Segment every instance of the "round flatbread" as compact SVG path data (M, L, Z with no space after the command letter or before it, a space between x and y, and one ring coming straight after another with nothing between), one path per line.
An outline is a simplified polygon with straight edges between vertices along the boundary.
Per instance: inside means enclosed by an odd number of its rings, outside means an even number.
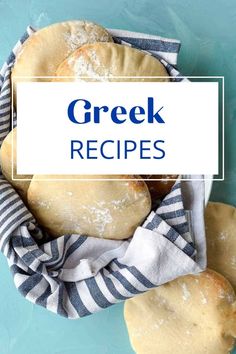
M207 246L207 254L208 266L213 269L220 272L222 274L230 281L236 291L236 208L232 206L225 204L221 203L209 202L206 208L205 213L206 234Z
M185 276L128 300L125 303L124 315L131 343L134 351L138 354L228 354L233 347L236 334L236 298L233 289L227 280L219 274L210 270L208 270L198 275L191 275Z
M25 201L28 188L30 183L29 179L33 177L30 175L17 175L17 148L16 150L17 144L17 139L16 141L17 134L17 130L15 127L6 137L3 142L0 151L0 163L2 172L5 177L23 198ZM12 153L12 147L14 147L14 151Z
M159 60L148 54L128 46L111 43L95 43L91 44L85 45L77 50L68 57L58 68L56 75L60 77L66 76L71 78L71 80L86 80L87 77L95 81L111 81L118 77L130 77L127 81L169 81L169 78L152 78L156 76L169 76L165 68ZM115 81L124 81L126 78L119 78ZM68 79L58 78L59 81L68 81ZM141 77L139 78L131 78L133 77Z
M68 21L54 24L39 30L30 36L24 43L16 59L16 62L12 71L12 77L15 82L19 81L18 76L30 77L39 76L54 76L59 65L63 61L73 52L84 44L98 42L112 42L113 40L111 35L102 27L94 23L85 21ZM27 81L31 80L29 77Z
M111 180L95 181L97 180L89 180L85 181L80 179L90 177L81 175L77 176L40 176L34 175L28 190L28 202L30 209L40 224L46 228L54 237L73 233L97 237L113 239L125 239L131 236L136 228L144 219L151 209L151 201L149 192L145 182L136 180L134 176L115 176L115 178L122 178L119 181L113 180L113 176L94 176L97 178L110 178ZM40 179L56 178L59 180L40 180ZM64 178L71 178L71 180L61 180ZM132 180L125 180L125 178L132 178Z

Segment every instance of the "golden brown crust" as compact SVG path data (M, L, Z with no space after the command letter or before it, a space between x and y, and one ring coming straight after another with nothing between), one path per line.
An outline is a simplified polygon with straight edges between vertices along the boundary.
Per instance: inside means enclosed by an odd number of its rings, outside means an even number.
M234 344L236 335L236 314L235 310L236 306L236 297L233 289L229 282L221 275L209 269L197 275L187 275L126 301L124 312L125 319L128 330L131 343L136 353L141 354L168 354L172 353L181 354L189 353L196 354L202 353L209 354L227 354L232 348Z

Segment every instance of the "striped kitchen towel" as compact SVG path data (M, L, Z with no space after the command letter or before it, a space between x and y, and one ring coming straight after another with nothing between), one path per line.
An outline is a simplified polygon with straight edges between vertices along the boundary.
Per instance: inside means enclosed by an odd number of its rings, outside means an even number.
M137 228L133 236L125 241L118 241L95 238L76 234L63 236L43 244L38 241L41 237L42 233L35 220L16 192L1 174L0 179L0 249L7 258L9 266L14 276L14 283L23 296L32 302L40 305L51 311L71 319L75 319L88 315L150 289L185 274L199 272L206 267L206 255L203 214L204 204L204 183L200 181L177 181L169 194L161 203L157 210L149 215L143 225ZM172 77L178 80L179 72L175 69L180 43L174 40L119 30L110 30L116 42L123 43L148 51L160 59ZM0 145L11 128L10 112L11 108L10 81L11 69L21 45L35 31L29 27L25 35L16 45L0 73Z

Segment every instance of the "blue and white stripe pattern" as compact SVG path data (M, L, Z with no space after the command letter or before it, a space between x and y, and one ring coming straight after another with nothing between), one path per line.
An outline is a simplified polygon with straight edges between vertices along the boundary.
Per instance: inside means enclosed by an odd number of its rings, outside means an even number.
M171 193L164 199L158 209L150 214L142 227L138 227L131 239L124 241L107 240L79 235L65 235L59 238L41 245L36 240L40 238L41 231L33 217L15 191L1 173L0 178L0 249L7 258L9 266L14 276L14 282L17 288L25 298L67 318L75 319L88 315L150 289L182 275L201 271L201 267L195 262L196 252L191 237L182 199L181 182L177 181L172 189ZM23 42L35 31L29 27L26 33L16 46L0 72L0 145L11 128L10 109L11 111L10 74L16 56ZM125 32L123 36L125 41L161 57L166 64L169 73L173 76L177 56L180 45L178 41L168 40L157 37L147 38ZM116 40L122 40L122 36L116 32ZM166 63L167 57L171 63Z

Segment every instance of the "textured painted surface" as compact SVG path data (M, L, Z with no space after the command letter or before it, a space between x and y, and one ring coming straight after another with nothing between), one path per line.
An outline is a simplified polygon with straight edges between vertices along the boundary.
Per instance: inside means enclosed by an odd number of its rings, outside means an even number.
M235 44L236 22L236 5L235 0L124 0L98 0L0 0L0 65L4 61L10 50L29 24L35 27L42 27L51 23L68 19L89 19L102 24L107 27L120 28L178 38L182 41L182 47L179 59L179 67L185 75L224 75L226 84L225 91L226 95L225 108L226 120L225 132L226 144L225 158L226 168L226 178L224 182L214 183L211 199L236 205L236 141L236 87L234 80L236 73L236 48ZM54 315L39 307L32 305L19 295L14 287L13 282L4 257L0 254L0 354L132 354L123 318L123 308L121 304L87 318L77 321L69 321Z

